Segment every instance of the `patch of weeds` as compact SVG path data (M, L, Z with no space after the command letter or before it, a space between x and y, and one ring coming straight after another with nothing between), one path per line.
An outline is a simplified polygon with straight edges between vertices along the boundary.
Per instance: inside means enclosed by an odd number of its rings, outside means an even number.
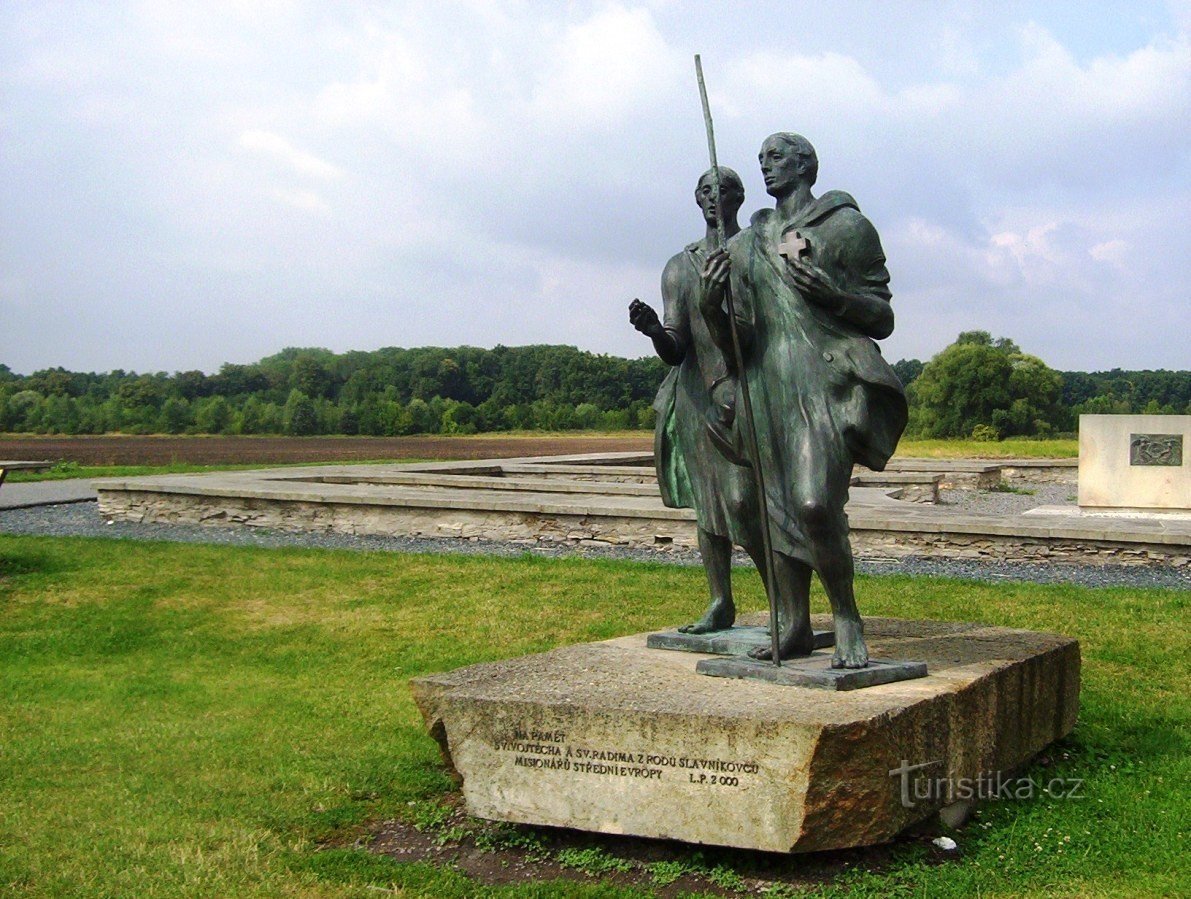
M701 869L685 861L675 860L655 862L645 865L645 869L649 874L654 885L660 887L668 886L687 874Z
M713 868L707 869L703 872L712 883L726 890L743 891L747 890L747 883L736 871L723 865L717 865Z
M593 876L616 872L626 872L632 870L634 866L631 862L611 855L599 847L591 847L584 849L570 848L564 849L557 854L556 859L558 863L564 867L576 869Z
M1031 496L1035 495L1036 490L1014 486L1007 481L1003 480L997 484L989 488L989 492L1003 493L1021 495Z
M413 827L420 832L436 831L442 828L450 818L452 811L450 807L433 800L410 802L410 809L409 820Z
M480 851L493 852L504 850L516 850L524 852L530 860L541 860L547 856L546 846L541 836L534 831L515 825L502 823L490 828L486 828L476 833L475 844Z
M783 883L774 883L766 886L762 891L762 895L770 899L796 899L805 892L789 884Z
M467 828L456 825L442 830L435 836L434 841L436 845L440 847L452 843L459 843L466 837L469 832Z

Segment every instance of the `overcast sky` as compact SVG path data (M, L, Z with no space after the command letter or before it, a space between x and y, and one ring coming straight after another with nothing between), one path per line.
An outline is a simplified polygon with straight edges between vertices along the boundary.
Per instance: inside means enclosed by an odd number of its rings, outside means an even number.
M737 168L746 184L745 215L767 203L755 156L766 134L799 130L816 145L821 162L818 189L848 189L882 235L892 277L897 330L883 345L887 358L929 358L966 329L988 329L1061 369L1191 368L1191 2L1075 2L538 2L27 2L0 2L0 361L25 374L41 368L215 371L222 362L250 362L288 346L322 346L337 351L395 346L556 343L631 357L650 349L627 323L626 306L637 295L660 306L658 279L666 259L702 232L692 193L707 154L691 54L702 52L723 164Z

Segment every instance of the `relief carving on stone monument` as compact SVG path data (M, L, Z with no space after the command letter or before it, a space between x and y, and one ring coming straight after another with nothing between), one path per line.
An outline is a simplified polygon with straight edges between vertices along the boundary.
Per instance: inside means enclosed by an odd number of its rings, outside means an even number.
M1182 435L1165 434L1131 434L1130 439L1130 466L1181 466L1183 455Z

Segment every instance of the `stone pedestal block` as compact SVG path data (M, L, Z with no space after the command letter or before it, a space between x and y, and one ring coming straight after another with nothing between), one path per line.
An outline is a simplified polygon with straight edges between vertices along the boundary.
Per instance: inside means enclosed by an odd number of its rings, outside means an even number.
M781 852L830 849L882 843L953 801L948 787L1014 769L1074 727L1078 704L1080 660L1078 643L1068 637L972 624L870 619L865 626L873 655L924 661L931 672L926 677L844 693L697 675L694 666L707 655L646 649L644 633L411 680L413 696L458 778L469 813L484 818Z

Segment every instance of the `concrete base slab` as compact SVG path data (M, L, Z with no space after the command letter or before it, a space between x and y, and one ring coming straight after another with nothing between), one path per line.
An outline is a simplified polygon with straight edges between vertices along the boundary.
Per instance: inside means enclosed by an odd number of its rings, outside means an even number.
M0 510L92 501L97 498L97 493L88 479L66 479L66 480L6 483L0 491Z
M816 690L696 674L699 654L651 651L642 633L411 680L415 700L460 784L468 812L483 818L780 852L842 848L883 842L955 801L951 786L1012 771L1075 726L1081 667L1078 643L1068 637L980 625L870 618L865 636L875 657L919 659L929 667L928 676L851 691ZM816 616L816 626L828 626L828 616Z
M871 659L866 667L861 669L836 669L831 667L831 653L815 653L807 657L784 660L779 667L772 663L733 657L701 660L696 666L696 673L709 676L761 681L783 686L793 686L842 691L859 689L927 676L927 665L921 662Z
M744 656L756 648L769 646L771 642L768 628L754 625L737 625L728 629L704 634L691 634L673 630L649 634L647 638L647 647L651 649L661 649L719 655ZM814 630L814 648L819 649L834 646L834 632L830 630Z
M1088 519L1131 519L1182 522L1191 522L1191 511L1136 509L1105 509L1085 508L1056 505L1044 505L1020 513L1025 516L1053 516L1071 520Z

